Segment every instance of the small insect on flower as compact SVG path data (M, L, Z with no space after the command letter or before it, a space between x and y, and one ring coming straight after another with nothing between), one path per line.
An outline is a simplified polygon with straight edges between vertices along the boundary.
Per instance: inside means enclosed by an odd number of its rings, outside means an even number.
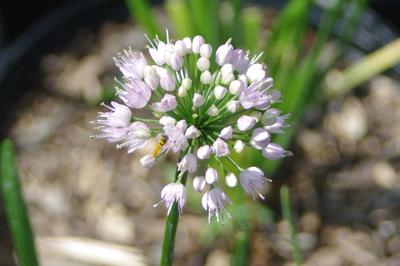
M130 50L120 53L114 59L122 74L122 79L118 82L116 90L117 101L105 106L109 111L98 113L98 117L94 122L99 133L94 136L117 144L117 148L127 148L129 154L146 146L150 139L156 139L156 144L151 153L143 156L140 160L142 166L148 168L154 166L159 157L170 152L180 153L177 165L177 176L173 183L164 188L161 196L169 211L177 201L181 211L186 200L186 189L184 185L189 175L193 175L195 190L203 194L202 203L210 218L216 217L217 221L222 220L226 204L231 202L223 190L224 178L233 187L237 182L236 175L244 191L254 197L258 196L262 199L267 178L261 170L255 166L244 169L232 157L233 153L240 154L245 147L255 149L268 160L277 160L292 154L279 145L271 142L273 134L282 134L288 125L286 120L290 117L274 107L275 103L282 101L280 92L273 88L273 79L268 76L268 68L259 60L263 53L252 55L244 50L234 48L230 39L220 46L214 48L201 36L189 37L173 42L166 33L166 42L157 37L153 40L148 39L147 52L137 52ZM152 117L137 117L136 110L145 109L151 112ZM226 176L225 168L231 166L231 172ZM212 169L209 165L210 161L216 162Z
M157 145L154 148L152 152L152 156L155 158L164 153L166 151L163 148L167 142L168 141L168 137L164 134L161 134L158 141ZM161 151L161 154L160 153Z

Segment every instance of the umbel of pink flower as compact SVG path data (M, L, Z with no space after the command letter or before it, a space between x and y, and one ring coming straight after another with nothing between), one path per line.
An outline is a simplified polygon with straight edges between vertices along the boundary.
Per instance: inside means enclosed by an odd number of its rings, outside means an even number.
M203 193L202 205L209 215L209 221L214 215L219 221L223 216L226 204L231 202L219 184L224 176L228 185L236 184L238 174L240 183L246 193L263 198L262 191L267 179L261 169L254 166L244 170L231 156L232 153L241 153L245 146L259 150L266 159L277 160L291 154L276 143L270 143L271 135L284 133L283 129L289 125L285 122L289 115L282 115L279 110L270 106L281 100L279 91L272 89L273 79L267 75L266 66L258 61L262 54L250 57L249 53L240 49L234 49L230 39L213 52L212 46L206 42L202 36L174 41L169 40L167 31L167 39L165 43L158 38L150 40L146 52L136 52L129 49L117 55L114 59L123 76L115 90L119 100L108 105L103 104L108 110L100 113L94 122L99 133L94 136L116 144L116 148L126 148L129 154L146 146L149 139L155 138L157 143L152 152L140 159L141 164L146 168L154 165L159 157L171 152L181 154L177 167L179 172L178 178L175 182L165 186L160 196L169 211L175 201L181 212L187 195L185 186L181 184L188 174L193 176L193 185L196 191ZM133 116L134 109L145 109L149 115L145 117ZM222 163L229 163L236 169L236 173L226 173ZM209 166L210 160L220 167L216 169ZM204 173L199 169L206 169Z

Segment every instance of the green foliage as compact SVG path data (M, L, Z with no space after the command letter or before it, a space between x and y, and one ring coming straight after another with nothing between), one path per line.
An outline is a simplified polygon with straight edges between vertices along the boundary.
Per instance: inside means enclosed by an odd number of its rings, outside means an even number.
M27 211L20 187L15 158L15 153L12 141L10 140L5 140L1 143L0 152L0 178L2 194L7 216L8 223L16 252L19 265L24 266L36 266L38 263L35 246Z
M164 33L161 31L159 26L155 18L156 18L151 9L151 6L147 0L125 0L126 4L132 16L144 29L146 33L152 37L156 35L163 37Z

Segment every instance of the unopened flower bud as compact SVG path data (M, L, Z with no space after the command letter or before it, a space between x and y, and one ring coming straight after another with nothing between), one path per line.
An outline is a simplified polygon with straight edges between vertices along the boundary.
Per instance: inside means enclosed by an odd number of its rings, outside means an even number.
M209 158L211 151L211 149L209 145L206 145L199 147L197 151L197 157L202 160L207 159Z
M176 127L183 132L185 132L187 128L187 124L186 120L181 120L177 122Z
M200 80L202 83L207 85L211 83L212 79L212 77L211 73L207 70L203 72L200 76Z
M196 171L197 169L197 159L195 155L191 153L187 153L177 165L178 167L178 169L181 173L182 174L186 172L187 171L190 173L192 173Z
M192 50L192 41L189 37L185 37L182 41L184 42L186 49L186 53L190 53Z
M195 176L197 177L193 178L193 188L199 193L200 193L204 190L206 183L204 177L200 176Z
M267 130L266 130L263 128L257 128L253 130L251 138L251 143L253 147L260 150L266 147L269 143L270 139L270 135Z
M186 137L190 139L198 138L201 134L201 132L193 125L192 125L186 130L185 134L185 138Z
M235 113L240 106L240 102L236 100L231 100L233 101L229 101L227 104L227 108L231 113Z
M201 44L200 51L200 56L206 58L210 58L212 51L212 46L209 44L203 44L202 46Z
M246 131L252 128L253 128L257 121L257 119L251 116L245 115L244 115L240 117L237 122L237 126L240 131Z
M232 138L233 130L231 126L226 126L228 127L223 128L220 133L219 136L221 138L225 140L228 140Z
M219 114L219 110L218 109L215 105L212 105L209 109L207 113L208 115L213 117L218 115Z
M219 85L214 88L214 93L215 97L217 100L221 100L226 94L227 93L227 89L224 87Z
M235 174L231 172L230 173L229 172L225 178L225 181L227 185L227 186L232 188L236 186L237 184L237 178Z
M234 145L234 149L237 153L241 153L242 152L244 148L244 144L243 141L239 140L238 140L236 141L235 141Z
M180 56L182 56L186 55L187 51L185 43L181 40L177 40L174 47L175 47L175 49L176 53Z
M203 45L205 42L204 38L202 36L198 35L193 38L192 47L192 49L193 53L197 54L200 53L200 49L201 45Z
M217 139L213 144L213 145L211 149L214 154L218 157L221 157L229 155L229 148L227 144L223 139L219 138L217 138Z
M187 89L183 86L181 85L178 89L178 96L181 97L185 97L187 94Z
M226 43L220 46L216 51L216 60L217 64L221 66L225 64L230 62L232 58L233 50L233 46L229 43L231 43L231 39L229 39Z
M241 93L245 86L245 84L240 80L235 80L231 82L229 88L230 93L237 96Z
M210 65L210 61L206 58L204 57L200 57L197 62L197 68L202 72L203 72L209 69Z
M270 143L267 147L265 147L262 151L263 156L271 160L276 160L292 155L292 153L283 149L280 145L274 143Z
M175 125L174 124L176 123L176 119L173 118L169 116L162 116L159 121L160 124L164 126L171 124Z
M175 89L175 85L176 85L174 76L169 72L167 71L160 71L159 76L160 74L160 86L166 91L172 91Z
M211 185L212 184L216 183L218 180L218 174L217 170L211 167L210 167L206 170L205 177L205 181L209 184Z
M199 107L203 105L205 101L203 96L201 94L195 93L193 99L193 106L195 107Z
M187 90L191 88L192 84L192 80L191 79L186 77L186 79L185 77L182 81L182 85L186 90L187 88Z
M168 61L170 66L176 71L180 70L182 68L183 62L183 58L179 55L177 53L173 53L169 56L169 60Z

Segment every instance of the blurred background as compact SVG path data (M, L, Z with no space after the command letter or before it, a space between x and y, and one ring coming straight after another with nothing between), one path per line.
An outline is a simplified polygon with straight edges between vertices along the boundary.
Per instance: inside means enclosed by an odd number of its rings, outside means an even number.
M175 253L175 265L391 265L400 265L400 40L400 2L395 0L351 1L332 0L304 1L179 0L151 1L140 0L38 1L22 3L15 1L3 0L0 5L0 138L10 138L15 146L16 161L21 189L10 190L3 170L0 212L0 265L37 265L23 263L14 240L16 234L9 222L12 210L23 209L23 201L13 200L11 195L23 194L41 266L78 265L159 265L166 210L153 207L164 184L173 178L175 157L171 154L153 169L143 169L138 159L151 151L145 149L131 155L105 142L88 139L94 132L89 122L96 117L100 102L113 100L114 94L114 77L119 75L112 59L123 48L143 49L146 44L144 33L162 35L166 26L175 38L202 34L214 47L232 37L234 45L255 52L264 51L263 61L267 64L276 88L282 91L284 100L278 107L291 115L291 129L274 140L292 151L295 155L281 162L269 161L249 151L237 159L244 163L260 164L273 181L266 189L266 200L257 202L248 199L234 181L226 184L226 190L234 203L228 210L233 216L222 224L207 223L207 218L199 203L200 197L188 184L189 199L179 223ZM5 154L14 152L3 148L0 169L12 163Z

